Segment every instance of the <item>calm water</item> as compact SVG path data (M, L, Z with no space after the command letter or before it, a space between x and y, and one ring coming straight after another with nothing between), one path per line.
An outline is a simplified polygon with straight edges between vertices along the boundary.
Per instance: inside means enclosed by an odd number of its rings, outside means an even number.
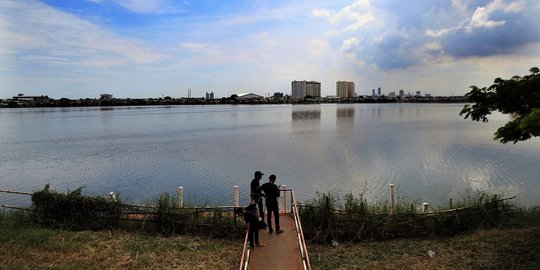
M200 202L208 200L216 204L233 204L233 185L240 186L241 204L248 201L248 186L255 170L266 172L264 181L271 172L277 175L277 184L285 184L295 190L300 201L312 198L316 192L357 193L365 191L368 200L386 199L389 183L395 184L400 196L421 198L433 204L442 204L451 197L456 199L475 190L503 193L506 197L516 195L520 204L540 204L540 178L540 140L536 139L516 144L502 144L492 141L492 133L509 118L501 115L494 116L488 124L463 120L458 114L463 104L363 104L331 105L181 106L161 107L53 108L0 109L0 188L27 191L39 190L49 182L54 190L65 192L84 185L87 194L94 195L117 191L122 198L135 202L145 202L164 192L175 193L178 186L183 186L187 200ZM29 204L29 198L0 193L0 204Z

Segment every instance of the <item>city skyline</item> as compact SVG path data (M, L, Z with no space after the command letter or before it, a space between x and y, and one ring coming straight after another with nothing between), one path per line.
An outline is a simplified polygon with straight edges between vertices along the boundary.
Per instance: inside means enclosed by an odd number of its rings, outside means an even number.
M181 97L190 91L193 97L204 97L206 92L213 92L218 97L227 97L234 93L251 92L262 95L277 92L290 93L291 82L298 79L321 82L321 96L336 95L335 83L339 81L354 82L357 95L371 95L371 90L380 87L387 93L403 89L407 92L426 91L435 96L465 95L471 85L489 86L497 76L508 79L515 75L526 75L530 68L540 63L540 24L540 2L532 0L435 1L421 0L412 4L399 1L248 1L96 0L64 1L4 0L0 5L0 99L10 98L20 93L72 99L98 96L103 93L111 93L120 98L137 98L166 96Z

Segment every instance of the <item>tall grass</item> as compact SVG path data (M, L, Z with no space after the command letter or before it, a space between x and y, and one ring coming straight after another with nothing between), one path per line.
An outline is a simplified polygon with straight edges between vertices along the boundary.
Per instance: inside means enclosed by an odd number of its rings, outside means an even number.
M300 212L304 233L307 238L317 242L346 241L356 241L376 239L386 239L400 237L432 236L436 235L445 236L482 227L494 227L509 221L513 213L508 211L516 209L508 205L504 206L503 202L495 196L483 193L472 194L457 202L455 206L468 206L464 208L456 208L449 210L444 207L432 207L428 213L424 213L419 207L421 199L410 199L398 197L392 212L390 202L386 201L369 202L363 194L355 195L348 193L342 197L328 193L317 193L315 198L304 203L300 208Z
M48 185L41 191L35 192L32 196L32 217L35 223L48 227L80 230L91 229L95 230L106 229L118 229L142 231L149 233L159 233L167 236L190 233L209 235L213 237L233 237L240 236L244 229L244 224L239 222L240 221L235 214L234 208L226 209L215 207L208 207L206 202L201 206L187 202L186 207L177 208L177 198L166 193L162 194L154 200L142 205L125 204L118 199L105 198L100 196L94 197L82 195L82 187L65 194L50 190Z

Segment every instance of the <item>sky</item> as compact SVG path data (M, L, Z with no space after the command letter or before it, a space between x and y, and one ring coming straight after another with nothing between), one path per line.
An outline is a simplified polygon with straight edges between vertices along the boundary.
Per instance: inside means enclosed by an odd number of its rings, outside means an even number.
M321 81L322 96L336 95L336 81L354 81L358 95L369 95L373 89L381 87L383 94L402 89L407 93L419 91L436 96L453 96L466 94L472 85L489 87L497 77L508 79L515 75L527 75L531 67L540 65L540 0L370 0L347 1L279 0L201 0L197 1L181 0L0 0L0 98L6 99L21 93L28 95L47 95L52 98L97 98L104 92L120 98L186 97L190 88L192 97L203 97L207 91L219 98L249 92L265 96L276 92L291 93L291 80Z

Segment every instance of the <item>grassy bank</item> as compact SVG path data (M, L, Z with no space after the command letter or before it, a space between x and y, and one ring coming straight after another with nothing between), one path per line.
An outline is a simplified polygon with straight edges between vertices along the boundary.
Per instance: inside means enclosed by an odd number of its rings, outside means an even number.
M73 231L42 228L29 223L26 218L16 214L0 214L0 269L222 269L237 269L242 243L242 239L209 239L201 236L179 235L169 237L137 232L126 232L121 230L103 231ZM397 239L382 241L342 242L332 245L309 244L308 248L312 263L313 269L540 269L540 226L536 214L527 211L520 219L522 223L509 228L481 229L451 237L436 237L405 239Z
M310 258L314 269L540 269L540 226L526 228L477 230L471 233L457 236L428 239L398 239L379 242L373 241L358 243L340 244L336 246L322 245L309 245Z
M167 195L162 195L148 207L131 206L100 197L92 198L83 196L79 189L64 195L46 189L33 195L33 212L0 212L0 269L237 269L241 254L244 223L218 209L185 208L179 209L174 206L175 199ZM342 198L328 194L321 194L301 206L301 216L313 269L540 269L540 207L526 208L512 206L493 196L481 194L466 198L461 204L467 208L448 210L434 208L431 213L419 213L413 206L419 202L400 200L393 214L389 214L389 202L369 203L361 196L349 194Z
M235 269L238 262L241 250L242 241L231 239L209 239L202 237L185 235L169 237L163 237L141 233L116 231L78 231L56 230L37 227L25 223L23 219L0 213L0 269Z

